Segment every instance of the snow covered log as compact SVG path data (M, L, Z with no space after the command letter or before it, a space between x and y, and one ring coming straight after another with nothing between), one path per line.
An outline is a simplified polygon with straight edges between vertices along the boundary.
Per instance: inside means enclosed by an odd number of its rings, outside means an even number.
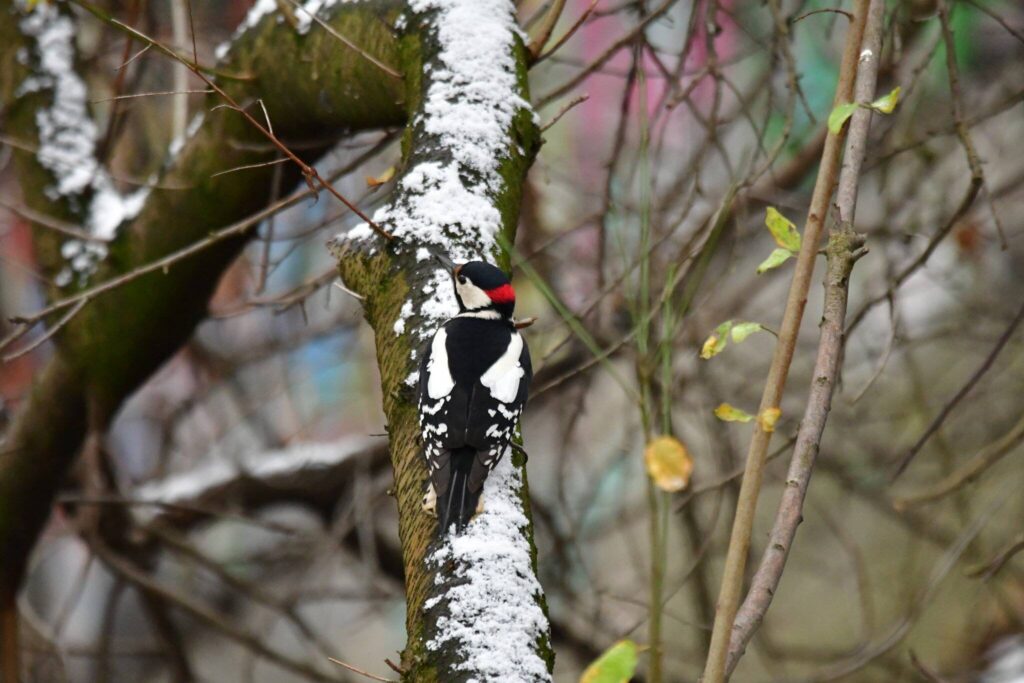
M365 298L365 316L374 329L394 468L407 592L407 646L402 659L404 681L431 682L495 681L525 683L550 680L553 663L545 601L538 582L524 462L509 453L486 481L482 511L462 534L434 543L435 520L420 509L428 473L420 451L415 401L418 355L435 329L457 311L450 274L434 253L459 261L478 259L509 266L500 242L514 240L523 181L539 145L539 134L528 97L526 52L515 20L512 0L416 0L404 18L403 54L417 55L419 65L406 63L412 117L407 127L404 170L390 199L372 218L394 237L388 241L364 225L338 237L333 244L345 284Z

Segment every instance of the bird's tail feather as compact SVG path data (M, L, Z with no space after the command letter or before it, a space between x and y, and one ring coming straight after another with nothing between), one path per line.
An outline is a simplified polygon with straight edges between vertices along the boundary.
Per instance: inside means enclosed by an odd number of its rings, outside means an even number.
M443 537L448 534L451 524L455 523L457 532L461 532L475 513L483 487L475 491L470 491L469 476L477 453L471 448L461 448L452 452L450 458L451 478L446 491L437 499L438 522L438 536Z

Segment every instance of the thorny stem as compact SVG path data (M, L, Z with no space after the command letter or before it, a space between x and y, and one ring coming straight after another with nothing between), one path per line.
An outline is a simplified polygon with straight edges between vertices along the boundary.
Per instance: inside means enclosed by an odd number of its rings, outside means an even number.
M769 409L778 408L793 355L829 202L837 181L843 131L837 135L830 133L826 138L820 166L804 230L801 250L798 256L773 358L759 408L759 414ZM704 683L723 683L727 677L727 658L733 622L740 599L753 522L762 479L765 460L771 434L763 429L758 421L755 425L747 456L746 467L740 490L717 603L711 643L704 673ZM857 59L867 17L868 0L859 0L855 5L855 19L848 32L833 106L851 100L857 68Z

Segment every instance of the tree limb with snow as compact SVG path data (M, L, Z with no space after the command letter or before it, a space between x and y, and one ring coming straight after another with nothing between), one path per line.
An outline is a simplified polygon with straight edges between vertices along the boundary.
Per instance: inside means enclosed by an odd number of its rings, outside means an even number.
M395 237L389 243L363 226L337 238L332 244L345 284L364 298L364 312L375 333L396 484L407 587L407 647L402 656L406 679L418 681L549 681L553 660L543 593L536 577L536 553L533 542L523 458L508 454L485 484L483 511L462 535L433 544L435 520L420 509L428 473L421 452L415 400L419 355L435 329L458 311L450 274L435 253L459 261L480 259L509 266L500 242L514 239L523 181L539 145L538 124L529 104L526 79L528 55L515 22L513 4L504 0L421 0L410 4L403 53L416 55L419 64L405 63L412 112L406 132L407 152L395 193L373 218Z
M456 258L480 257L509 264L497 245L514 236L522 183L540 139L527 98L527 53L508 1L308 2L286 18L277 3L259 0L223 51L215 70L220 88L285 144L314 141L295 148L303 163L312 164L344 136L356 131L406 125L406 166L393 198L373 217L396 236L386 244L367 230L350 235L340 265L347 284L366 295L366 314L376 333L397 485L408 589L409 644L403 660L410 680L548 680L553 663L543 598L536 576L524 471L518 459L498 470L484 499L488 509L465 544L441 550L432 566L426 562L432 523L416 507L425 471L417 455L414 407L410 397L417 344L449 313L454 302L435 263L423 255L434 248ZM0 0L0 40L0 89L5 141L13 147L25 206L47 222L79 226L84 235L72 238L37 221L36 246L50 285L53 313L22 322L25 329L40 322L53 328L56 351L4 436L0 467L0 594L13 596L60 485L90 430L102 431L125 399L186 342L203 317L218 281L270 209L277 152L264 134L215 94L170 149L160 174L127 191L96 155L99 131L91 116L86 85L77 74L76 23L89 20L64 3ZM282 165L285 188L301 181L301 166ZM312 192L301 188L276 204L294 203ZM449 576L457 585L438 590L436 576ZM245 175L219 172L246 167ZM472 623L484 630L468 636Z

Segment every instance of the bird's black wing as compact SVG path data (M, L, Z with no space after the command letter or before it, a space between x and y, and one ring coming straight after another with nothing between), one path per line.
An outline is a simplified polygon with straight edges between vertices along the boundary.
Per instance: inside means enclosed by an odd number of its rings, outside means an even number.
M527 397L532 371L528 349L517 331L497 321L456 318L440 329L424 352L420 367L419 414L425 455L438 501L438 511L443 530L451 516L461 529L473 514L487 475L500 459L513 435Z

